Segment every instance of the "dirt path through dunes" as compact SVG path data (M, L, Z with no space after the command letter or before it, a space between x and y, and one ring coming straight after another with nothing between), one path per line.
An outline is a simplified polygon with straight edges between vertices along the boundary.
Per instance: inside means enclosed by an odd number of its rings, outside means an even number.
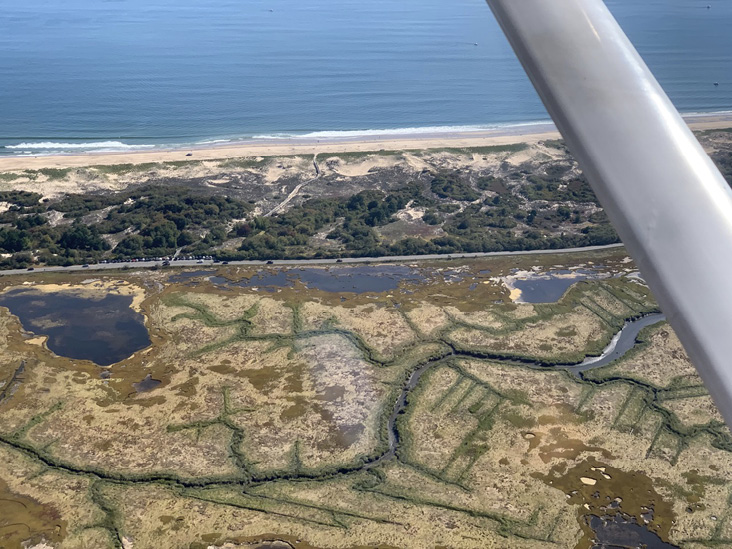
M317 162L317 154L315 154L313 159L313 163L316 173L315 177L297 185L289 195L285 198L286 199L270 211L263 216L265 217L269 217L277 213L283 209L299 192L303 187L312 182L316 180L321 176L321 172L319 166Z

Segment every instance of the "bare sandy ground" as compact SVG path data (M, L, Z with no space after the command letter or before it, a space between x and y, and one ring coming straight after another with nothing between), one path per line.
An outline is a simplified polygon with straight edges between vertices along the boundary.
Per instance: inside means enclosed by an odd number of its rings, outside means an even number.
M30 169L82 167L94 165L134 164L191 160L196 161L244 157L331 154L350 152L365 152L387 150L420 150L440 148L470 148L525 143L530 144L549 139L557 139L561 137L553 123L544 123L477 131L448 133L433 133L402 135L386 133L368 138L345 138L321 140L305 139L270 140L252 140L241 144L203 147L194 149L185 149L125 152L119 153L88 153L80 155L41 156L35 157L0 157L0 172ZM732 128L732 113L724 114L716 113L708 115L689 115L684 117L694 131ZM186 153L193 153L187 158Z

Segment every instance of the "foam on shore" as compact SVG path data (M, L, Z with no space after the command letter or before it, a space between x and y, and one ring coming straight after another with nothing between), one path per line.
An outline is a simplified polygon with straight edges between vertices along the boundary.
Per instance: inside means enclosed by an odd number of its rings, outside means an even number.
M486 125L439 126L351 130L322 130L303 133L276 133L234 137L213 137L194 142L162 143L154 144L146 143L132 144L114 140L80 142L32 141L0 146L0 157L62 156L78 154L91 155L123 153L170 152L234 148L273 144L315 145L322 144L372 144L390 141L411 141L444 139L448 141L462 139L489 139L493 137L507 137L518 138L558 131L551 120L547 120L490 124ZM695 112L683 114L684 118L691 124L722 122L732 124L732 110L715 112Z
M536 143L543 140L562 138L554 125L547 122L536 122L501 126L492 129L481 129L473 126L471 131L457 131L456 126L441 128L439 132L429 133L429 128L413 128L366 136L360 131L347 138L313 138L312 132L309 137L270 139L242 139L238 140L214 139L189 145L126 145L121 150L111 151L105 150L100 146L91 149L77 148L66 152L53 149L39 149L32 151L15 146L15 150L26 154L3 154L0 148L0 172L47 168L64 168L97 165L131 164L188 160L215 160L231 158L350 153L361 153L385 150L395 151L452 148L469 148L511 145L521 143ZM692 130L704 130L728 128L732 127L732 112L690 115L686 118ZM321 136L332 135L341 136L343 132L314 132Z
M154 145L146 144L132 145L117 141L83 142L76 143L60 142L43 141L41 142L25 142L14 145L6 145L4 149L17 150L42 151L93 150L101 152L110 151L144 149L154 148Z

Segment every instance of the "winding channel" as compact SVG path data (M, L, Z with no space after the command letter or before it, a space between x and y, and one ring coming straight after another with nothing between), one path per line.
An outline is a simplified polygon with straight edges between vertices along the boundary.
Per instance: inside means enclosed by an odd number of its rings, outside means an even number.
M236 486L242 488L248 485L281 480L291 480L324 478L367 471L396 456L399 443L399 435L396 425L397 417L405 411L410 393L418 384L422 376L429 370L441 362L454 358L476 358L475 354L462 352L453 348L440 356L426 362L412 372L395 403L388 421L388 449L372 459L335 470L324 475L305 472L252 474L245 472L245 476L238 478L200 479L183 479L172 473L132 474L108 472L93 466L77 466L55 459L43 449L38 449L22 441L22 431L8 435L0 434L0 444L8 446L37 461L47 467L77 475L86 475L97 481L106 481L129 484L154 482L185 489L198 489L217 486ZM624 356L637 345L637 336L643 328L666 320L662 314L651 314L626 323L623 328L612 340L600 357L587 359L580 364L548 366L539 362L518 361L514 358L494 356L484 357L494 361L540 368L564 369L576 373L604 366ZM25 365L23 362L16 372L15 379L23 374ZM114 525L112 531L119 540L119 530ZM648 546L659 547L668 547L654 544Z
M645 328L667 320L663 313L653 313L627 322L624 326L612 339L600 356L586 358L583 362L576 364L560 364L549 366L541 362L519 361L516 358L487 357L494 361L515 364L519 362L524 366L540 369L564 369L579 377L582 372L603 367L623 357L638 344L638 334ZM399 435L396 425L396 420L406 409L409 394L418 384L422 376L436 364L450 358L475 358L475 355L453 350L452 353L432 360L418 367L410 376L404 386L400 395L396 401L388 422L388 449L384 454L365 464L365 469L370 469L395 456L399 442Z
M564 369L579 377L585 371L605 366L623 357L638 344L637 337L644 328L663 321L667 318L661 313L654 313L627 322L624 326L612 339L600 356L586 358L582 363L549 365L538 361L522 360L516 357L510 357L485 353L462 351L445 342L448 348L444 353L421 364L410 374L394 404L387 423L388 441L388 448L378 455L361 463L340 469L339 473L352 473L371 469L396 456L400 440L399 434L396 424L398 416L405 412L410 394L416 387L424 374L438 364L450 359L461 358L467 359L476 358L523 366L536 369ZM56 462L42 452L22 443L13 436L0 436L0 443L8 444L40 460L49 466L64 469L70 472L92 474L100 479L142 481L172 481L187 487L193 486L220 485L221 481L205 482L193 480L184 481L172 475L161 474L145 475L133 475L129 478L122 478L126 475L106 474L98 469L79 468ZM23 362L4 391L0 392L0 401L8 396L7 393L23 373L25 366ZM302 478L314 478L311 474L301 473L299 474L286 474L281 477L291 479ZM272 479L265 476L259 479L257 475L251 475L248 482L260 482ZM238 482L223 481L224 485Z

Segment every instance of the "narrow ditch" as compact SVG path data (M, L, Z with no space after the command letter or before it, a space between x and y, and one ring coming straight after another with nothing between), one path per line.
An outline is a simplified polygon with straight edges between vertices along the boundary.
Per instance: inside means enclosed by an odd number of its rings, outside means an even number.
M417 386L423 375L438 364L453 358L476 358L475 354L452 349L417 366L406 381L393 407L387 423L388 439L388 448L379 455L358 463L323 472L274 472L259 474L250 474L245 472L241 478L220 478L184 479L172 474L133 475L109 472L97 469L71 465L56 459L22 441L17 435L0 435L0 443L12 448L52 469L75 475L87 476L93 479L128 485L155 483L179 488L198 489L229 486L242 488L282 480L324 480L350 474L355 474L372 469L383 463L396 457L399 444L399 434L396 424L397 419L406 409L410 392ZM663 315L648 315L654 317L655 322L650 322L646 316L627 323L603 355L615 350L623 333L630 334L634 333L634 345L629 346L623 354L612 360L620 358L636 346L637 326L639 322L646 326L663 320ZM490 359L507 363L528 365L539 368L570 369L579 365L549 365L538 362L517 361L513 358L491 356ZM23 362L13 377L13 381L23 373L25 366ZM601 367L606 362L598 360L593 367Z

